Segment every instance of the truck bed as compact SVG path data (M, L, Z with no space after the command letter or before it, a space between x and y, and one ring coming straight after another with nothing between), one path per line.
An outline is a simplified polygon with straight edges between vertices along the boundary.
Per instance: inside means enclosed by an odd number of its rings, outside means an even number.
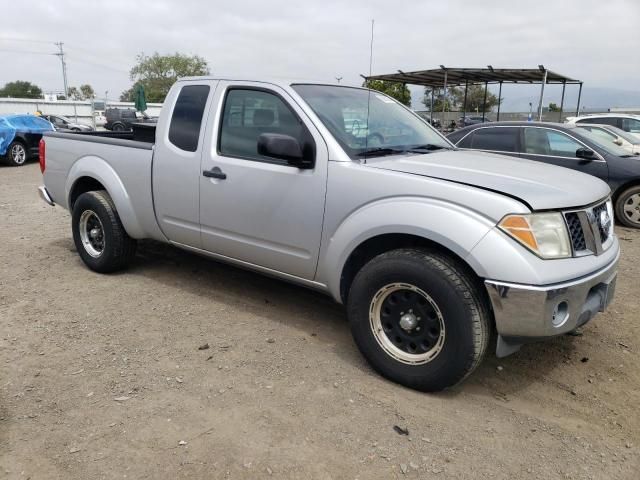
M84 177L96 179L112 197L122 221L130 235L135 238L162 238L153 214L154 210L151 187L153 154L153 143L136 140L134 132L100 132L78 133L49 132L43 136L46 147L46 167L44 173L45 184L54 202L68 209L77 185L81 185Z
M104 143L115 145L133 146L129 143L123 144L118 141L132 141L140 143L149 144L153 145L155 141L155 136L156 124L132 124L132 131L117 132L106 130L100 131L78 132L55 132L61 135L72 135L73 138L91 142ZM116 142L111 141L116 139Z

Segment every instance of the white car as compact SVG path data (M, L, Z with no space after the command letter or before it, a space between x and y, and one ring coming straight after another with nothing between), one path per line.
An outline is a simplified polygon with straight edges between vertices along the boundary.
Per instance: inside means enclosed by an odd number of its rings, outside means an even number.
M619 128L626 132L630 133L639 138L640 138L640 115L616 113L602 113L600 114L592 114L575 117L569 117L566 119L566 123L581 125L584 124L604 124L614 126Z
M95 126L98 127L104 127L107 121L105 114L103 111L95 111L94 114Z
M629 152L636 155L640 155L640 138L617 127L604 124L578 124L578 127L585 129L595 134L607 143L611 142L623 148Z

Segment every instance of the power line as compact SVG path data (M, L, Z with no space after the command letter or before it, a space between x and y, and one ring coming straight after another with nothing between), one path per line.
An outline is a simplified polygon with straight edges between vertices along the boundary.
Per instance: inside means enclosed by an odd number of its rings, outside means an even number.
M13 37L0 37L0 40L23 42L32 43L36 43L51 44L56 43L52 41L40 40L32 40L23 38Z
M51 53L35 51L22 50L6 49L0 49L0 52L9 53L28 54L32 54L47 55L51 56L58 55L55 53Z

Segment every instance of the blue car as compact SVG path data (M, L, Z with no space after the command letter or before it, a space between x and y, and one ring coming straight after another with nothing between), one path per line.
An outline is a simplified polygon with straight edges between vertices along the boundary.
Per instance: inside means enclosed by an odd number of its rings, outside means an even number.
M0 115L0 159L12 166L21 166L29 159L38 157L39 142L44 132L54 131L53 125L48 121L40 117L34 115L18 114Z

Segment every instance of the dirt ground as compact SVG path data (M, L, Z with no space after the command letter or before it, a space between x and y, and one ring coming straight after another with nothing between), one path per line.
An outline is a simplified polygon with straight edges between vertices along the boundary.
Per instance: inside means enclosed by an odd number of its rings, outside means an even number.
M319 294L212 261L153 242L142 242L134 265L127 272L105 276L87 270L74 250L67 212L47 206L36 196L41 177L37 163L20 168L0 167L0 479L111 479L230 478L371 479L375 478L638 479L640 435L640 343L639 284L640 232L619 228L623 253L614 305L585 328L582 337L567 336L528 346L509 358L498 360L492 354L464 384L440 394L424 394L402 388L379 377L367 365L353 344L342 308ZM396 433L395 425L408 429L408 436Z

